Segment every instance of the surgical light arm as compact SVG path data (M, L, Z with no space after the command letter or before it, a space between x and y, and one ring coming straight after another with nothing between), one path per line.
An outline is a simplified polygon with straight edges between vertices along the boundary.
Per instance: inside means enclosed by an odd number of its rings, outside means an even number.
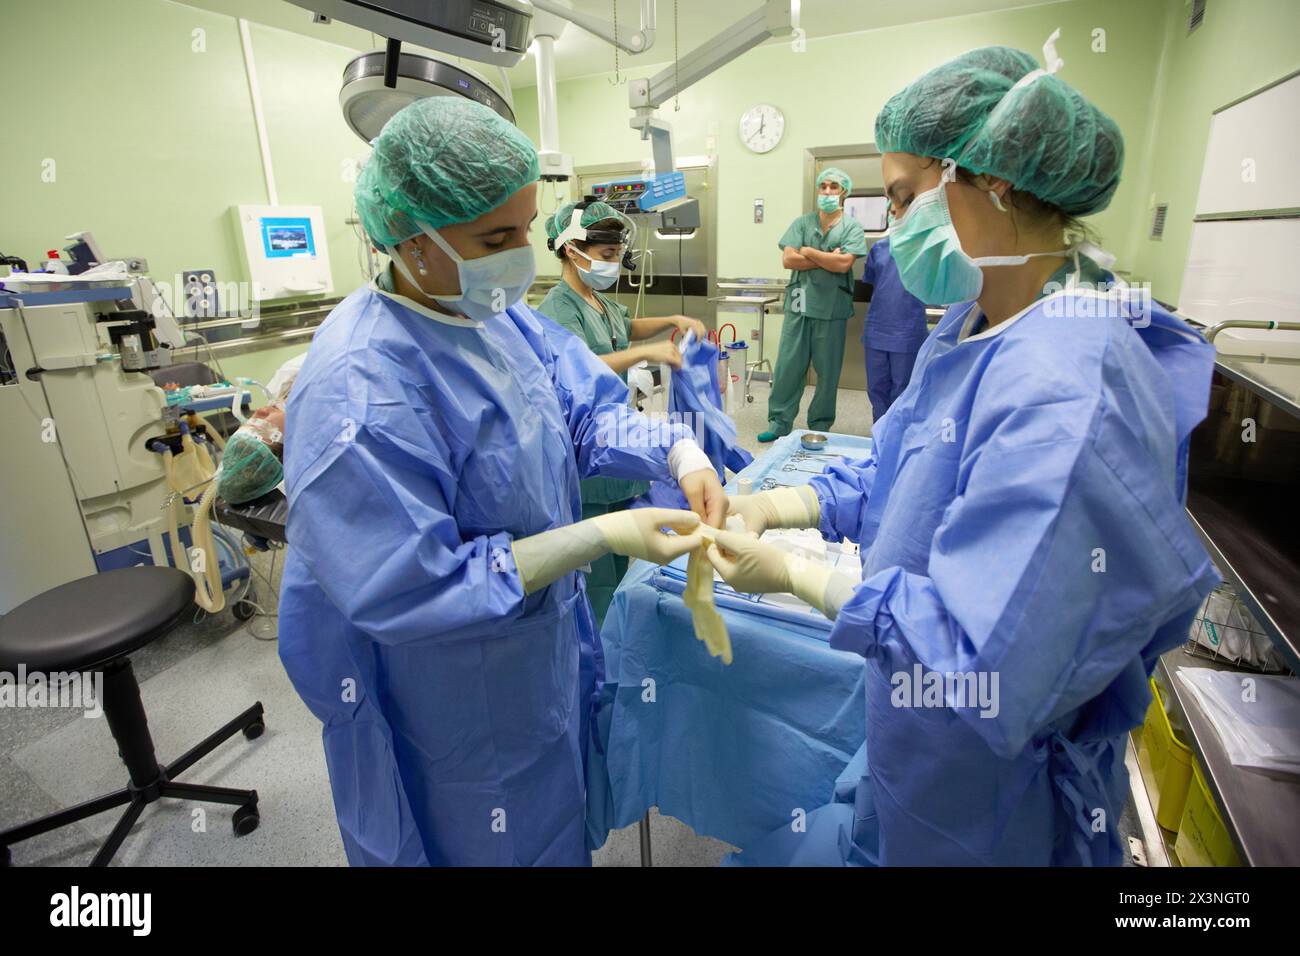
M791 33L793 29L792 0L766 0L762 6L736 24L726 29L653 77L631 81L629 85L629 104L634 113L629 126L641 132L641 139L651 139L656 174L663 175L675 171L670 125L654 116L654 110L683 90L770 38ZM611 25L600 19L572 10L554 0L533 0L534 7L573 24L630 53L645 52L653 42L656 25L656 0L641 0L641 31L629 37L626 43L616 37Z
M679 93L770 38L791 33L793 29L790 0L767 0L764 5L736 24L724 30L651 78L635 79L629 83L629 105L635 113L628 125L640 132L643 140L651 139L656 174L662 175L675 170L670 125L654 116L653 111Z
M550 0L532 0L534 7L567 21L631 54L643 53L654 45L656 25L656 0L640 0L641 29L620 39L612 24L597 17L575 11L561 3Z
M634 109L657 108L677 94L753 48L773 37L791 33L793 28L789 0L766 0L764 5L737 23L727 28L651 78L634 80L629 83L629 105Z

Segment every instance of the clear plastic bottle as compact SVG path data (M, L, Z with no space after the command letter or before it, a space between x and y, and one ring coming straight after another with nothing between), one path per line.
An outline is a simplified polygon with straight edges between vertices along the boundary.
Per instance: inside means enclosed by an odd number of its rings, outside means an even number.
M69 274L66 266L61 259L57 250L49 250L47 253L47 260L45 264L45 271L49 273Z

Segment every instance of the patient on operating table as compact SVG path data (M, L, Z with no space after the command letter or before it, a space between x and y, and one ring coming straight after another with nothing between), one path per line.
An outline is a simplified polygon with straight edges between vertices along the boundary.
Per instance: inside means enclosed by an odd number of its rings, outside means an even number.
M226 443L218 479L218 493L228 504L239 505L260 497L280 485L283 480L283 456L286 400L304 355L288 361L275 375L268 390L276 396L275 400L255 410L250 418L240 426Z

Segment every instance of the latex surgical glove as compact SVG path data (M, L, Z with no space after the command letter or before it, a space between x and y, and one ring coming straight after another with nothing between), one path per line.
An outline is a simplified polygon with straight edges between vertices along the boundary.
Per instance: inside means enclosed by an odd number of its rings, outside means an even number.
M724 665L732 664L733 651L725 621L717 611L714 590L714 570L707 556L707 545L713 542L717 530L702 524L697 531L703 542L702 546L691 552L687 567L687 583L682 595L683 603L691 612L693 627L696 637L704 643L710 655L721 659Z
M721 527L726 516L728 508L728 498L715 472L710 468L694 471L682 476L678 482L693 512L699 516L702 521L713 528Z
M751 535L718 530L713 536L714 542L708 546L708 556L714 567L731 586L741 593L792 593L792 584L786 559L788 553Z
M703 539L697 534L693 534L700 522L698 515L690 511L662 508L638 508L623 510L589 519L602 533L610 551L616 554L659 564L666 564L702 545ZM667 535L662 527L670 527L679 534Z
M743 520L747 531L756 535L761 535L770 528L819 528L820 505L815 492L809 485L794 487L783 487L749 495L729 496L727 500L727 515L739 515Z
M700 517L689 511L655 508L622 510L512 541L512 550L525 594L533 593L609 552L665 564L701 546L704 540L692 531L699 527ZM670 536L660 529L666 525L681 533Z
M782 550L750 535L724 531L713 533L714 543L708 547L709 560L727 583L741 593L791 593L833 620L854 591L855 583L850 578L799 556Z

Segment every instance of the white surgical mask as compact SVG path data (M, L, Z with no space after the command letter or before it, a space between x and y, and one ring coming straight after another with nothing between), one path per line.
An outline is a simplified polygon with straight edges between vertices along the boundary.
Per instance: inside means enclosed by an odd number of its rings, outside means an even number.
M517 247L467 261L435 230L421 226L422 231L456 263L461 293L457 295L437 295L425 292L430 298L471 319L486 321L522 299L536 275L535 259L531 245ZM423 287L411 274L401 256L393 249L390 253L394 262L410 282L423 292Z
M572 251L586 259L591 265L590 271L574 264L583 282L590 287L597 290L603 290L607 289L616 283L619 277L622 265L617 261L612 262L595 260L576 248Z

